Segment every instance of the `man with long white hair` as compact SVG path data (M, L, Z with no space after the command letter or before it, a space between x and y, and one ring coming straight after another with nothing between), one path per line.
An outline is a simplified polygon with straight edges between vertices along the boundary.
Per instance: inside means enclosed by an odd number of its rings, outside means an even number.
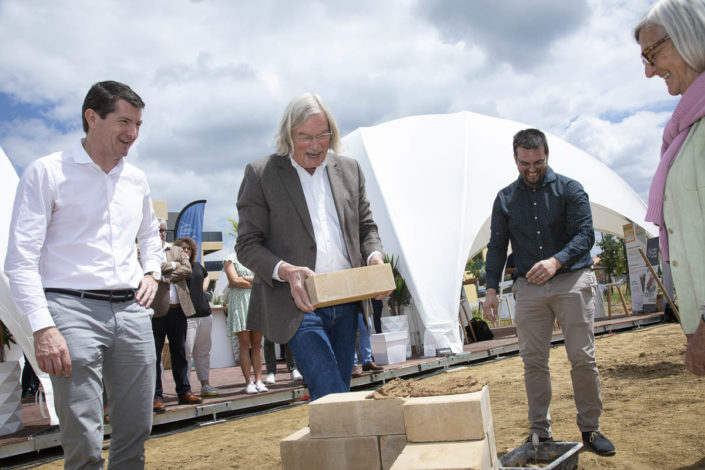
M279 127L276 153L247 165L238 196L239 227L236 249L239 260L255 273L250 300L247 325L248 329L261 332L272 341L282 344L289 343L297 365L307 384L313 400L332 393L349 391L356 336L357 314L361 307L371 312L370 302L356 302L314 309L303 283L310 275L383 262L382 247L366 194L364 177L357 161L338 155L340 140L336 123L320 95L306 93L293 99L287 106Z

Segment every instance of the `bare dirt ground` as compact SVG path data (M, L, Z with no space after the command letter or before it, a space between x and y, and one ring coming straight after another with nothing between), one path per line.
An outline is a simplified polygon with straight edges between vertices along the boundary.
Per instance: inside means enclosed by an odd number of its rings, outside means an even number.
M589 452L581 452L578 469L690 470L705 469L705 377L695 377L684 370L685 339L678 325L668 324L597 338L597 356L602 379L604 410L601 422L602 430L616 444L617 454L611 457L599 457ZM146 445L147 469L280 469L279 440L308 424L307 406L303 405L169 436L150 439ZM481 382L489 381L497 448L500 455L518 446L528 434L527 409L523 381L521 358L513 357L481 365L463 368L423 380L424 385L432 388L434 383L471 376ZM555 439L579 442L580 434L575 424L575 412L568 364L562 345L552 350L550 364L553 380L553 399L551 409ZM43 469L62 468L62 460L37 467Z

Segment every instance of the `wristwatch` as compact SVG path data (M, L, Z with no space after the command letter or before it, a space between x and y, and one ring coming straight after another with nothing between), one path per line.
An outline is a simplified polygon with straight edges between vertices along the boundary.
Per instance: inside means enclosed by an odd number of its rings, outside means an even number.
M146 276L148 275L154 278L157 282L161 281L161 274L155 271L150 271L143 274Z

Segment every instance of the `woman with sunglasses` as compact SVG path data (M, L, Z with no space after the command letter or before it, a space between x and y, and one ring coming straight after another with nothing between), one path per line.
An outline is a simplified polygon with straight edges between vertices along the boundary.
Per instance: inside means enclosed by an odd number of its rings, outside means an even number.
M646 219L658 225L664 261L670 262L673 279L678 296L681 324L688 341L686 356L686 368L694 374L705 375L705 321L702 316L705 302L705 119L705 0L661 0L653 5L634 29L634 37L641 47L646 77L658 76L665 81L669 94L681 97L669 121L664 128L660 162L651 184Z

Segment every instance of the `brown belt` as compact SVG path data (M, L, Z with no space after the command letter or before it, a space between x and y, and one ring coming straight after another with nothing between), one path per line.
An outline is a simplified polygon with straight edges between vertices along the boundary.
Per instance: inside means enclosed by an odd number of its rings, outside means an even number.
M181 308L180 304L170 304L169 307L171 309L179 309Z

